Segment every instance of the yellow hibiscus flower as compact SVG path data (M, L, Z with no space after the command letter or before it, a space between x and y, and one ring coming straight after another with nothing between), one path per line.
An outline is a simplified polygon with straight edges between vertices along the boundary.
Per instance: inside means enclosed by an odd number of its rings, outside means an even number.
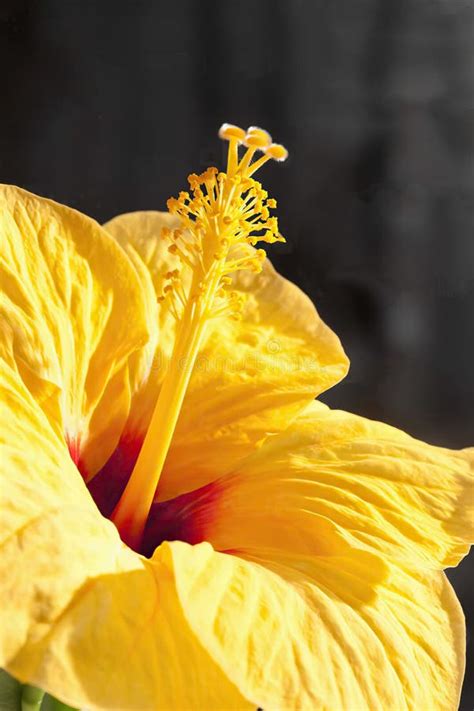
M1 187L0 309L1 414L0 665L21 682L38 687L73 707L102 710L191 709L301 709L333 711L448 711L457 707L464 666L464 623L461 609L443 571L466 555L472 535L472 449L455 452L422 443L390 426L328 408L313 399L346 375L348 362L339 341L300 290L276 273L256 244L283 240L271 212L276 206L252 175L268 159L284 160L287 152L260 129L223 125L220 134L230 144L226 174L213 169L189 177L190 189L168 203L169 213L149 212L119 216L102 227L76 211L10 186ZM23 708L39 704L37 692L27 686Z

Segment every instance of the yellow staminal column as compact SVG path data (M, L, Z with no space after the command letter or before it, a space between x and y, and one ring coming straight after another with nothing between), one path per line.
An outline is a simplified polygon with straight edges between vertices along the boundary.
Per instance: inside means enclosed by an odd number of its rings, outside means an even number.
M182 316L182 322L172 356L169 368L159 395L143 445L128 484L112 516L125 542L133 548L139 548L144 528L173 435L194 364L200 348L208 321L205 317L205 302L213 299L213 285L209 285L204 304L188 303Z
M285 148L272 144L269 134L252 126L247 132L225 123L218 135L229 141L228 174L219 174L211 167L200 176L192 175L189 179L192 195L183 191L178 198L167 201L169 209L180 217L182 229L166 233L165 238L174 240L168 249L181 259L183 268L192 269L191 285L187 294L178 293L176 269L168 274L170 281L160 300L179 295L172 307L179 321L176 340L169 368L164 380L140 453L128 483L112 516L124 542L136 550L140 550L144 529L169 449L195 362L211 319L228 315L235 318L242 304L233 291L228 291L230 284L229 274L239 269L261 270L264 250L248 251L258 240L270 243L284 240L279 234L276 218L269 218L269 208L275 207L275 200L268 200L260 184L250 178L256 167L271 158L281 161ZM243 248L245 256L236 259L229 255L235 247ZM248 148L244 156L238 163L238 147L242 143ZM257 148L265 154L252 165L251 160ZM255 205L250 211L249 204Z

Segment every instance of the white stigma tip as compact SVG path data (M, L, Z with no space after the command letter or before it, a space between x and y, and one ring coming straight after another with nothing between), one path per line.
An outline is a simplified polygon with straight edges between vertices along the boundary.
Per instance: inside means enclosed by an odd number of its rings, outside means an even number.
M245 140L246 134L245 130L235 125L227 123L224 123L220 128L218 134L219 138L226 140L233 140L237 139L239 142L243 142Z
M272 143L272 144L268 146L265 150L265 154L274 160L281 162L285 161L288 157L288 151L284 146L280 144L276 144Z

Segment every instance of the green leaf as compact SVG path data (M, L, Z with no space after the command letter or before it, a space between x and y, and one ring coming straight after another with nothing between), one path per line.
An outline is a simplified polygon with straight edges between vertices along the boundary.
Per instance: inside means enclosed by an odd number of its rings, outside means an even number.
M46 694L44 698L43 702L41 706L41 711L79 711L74 708L69 706L47 694Z
M78 711L78 710L65 704L39 689L29 685L20 683L5 671L0 668L0 711Z
M22 711L21 701L22 695L22 684L9 675L6 671L0 669L0 711Z
M40 711L40 710L45 693L40 689L36 687L25 684L22 689L21 706L22 711Z

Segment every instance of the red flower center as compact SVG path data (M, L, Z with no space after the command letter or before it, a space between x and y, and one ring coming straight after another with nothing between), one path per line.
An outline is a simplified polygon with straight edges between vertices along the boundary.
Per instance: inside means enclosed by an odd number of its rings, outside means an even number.
M194 544L205 540L203 529L204 520L215 497L217 488L213 483L166 501L153 503L148 517L142 542L138 552L150 558L156 547L166 540L170 541L179 540ZM110 518L120 498L131 475L143 441L143 437L132 437L124 435L106 463L86 485L95 503L104 517ZM70 447L71 457L85 479L85 468L75 453L76 449Z

